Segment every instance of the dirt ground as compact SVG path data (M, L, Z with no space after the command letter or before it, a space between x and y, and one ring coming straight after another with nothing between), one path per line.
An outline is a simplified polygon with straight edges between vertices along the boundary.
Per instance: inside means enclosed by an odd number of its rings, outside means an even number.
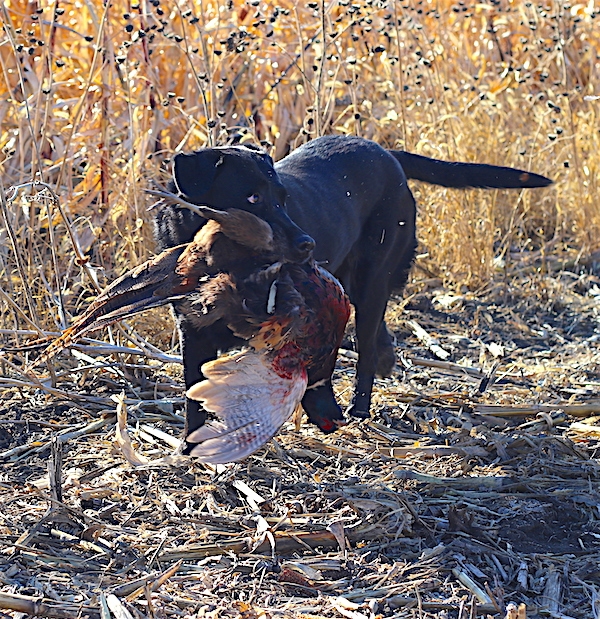
M539 264L534 254L516 261L511 277L475 294L445 291L435 277L422 279L389 307L389 323L397 338L398 369L392 378L377 380L371 421L356 420L327 438L305 423L298 432L291 423L264 449L240 464L212 468L173 454L182 425L179 368L132 355L117 359L88 354L88 369L58 376L61 391L50 397L41 391L5 389L0 404L0 591L0 617L213 617L396 618L539 617L600 618L600 467L598 461L600 426L598 327L600 284L595 265ZM352 384L355 356L350 335L338 364L335 385L341 399L347 402ZM127 440L115 436L115 409L128 414ZM123 390L125 401L113 400Z

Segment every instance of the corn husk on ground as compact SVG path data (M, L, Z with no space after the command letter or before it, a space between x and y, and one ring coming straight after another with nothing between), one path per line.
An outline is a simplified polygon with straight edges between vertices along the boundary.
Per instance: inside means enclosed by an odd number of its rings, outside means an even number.
M0 239L0 300L3 344L0 505L0 606L4 615L181 617L468 617L598 616L598 298L600 106L598 8L594 3L446 2L195 2L7 2L3 3L0 54ZM442 158L513 165L553 177L555 186L535 192L457 191L413 185L419 205L419 255L406 293L389 306L389 321L398 339L399 369L392 379L378 382L372 422L352 424L326 439L313 429L284 432L268 448L239 465L214 471L171 455L181 428L182 384L170 314L157 312L115 328L102 340L86 340L49 366L24 376L30 352L12 350L66 327L106 283L153 254L146 188L169 179L169 158L176 150L223 142L233 134L263 142L277 159L309 137L328 132L355 133L392 146ZM339 398L348 399L354 370L351 337L335 376Z

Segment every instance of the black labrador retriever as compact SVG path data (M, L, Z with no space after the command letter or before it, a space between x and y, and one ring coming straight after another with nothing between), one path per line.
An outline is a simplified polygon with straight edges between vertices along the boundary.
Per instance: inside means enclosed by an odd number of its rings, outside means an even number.
M547 186L552 182L543 176L511 168L481 164L443 162L403 151L389 151L366 139L344 136L326 136L308 142L277 163L260 148L249 146L207 148L191 154L178 154L174 159L174 180L176 188L188 201L221 209L246 209L286 232L300 262L314 250L314 257L341 280L355 308L358 355L355 392L349 414L360 417L368 417L374 375L389 376L395 364L395 355L391 338L383 319L389 294L404 287L416 250L415 221L417 208L406 179L414 179L448 187L523 188ZM223 324L213 325L210 329L196 330L175 305L181 336L186 388L202 379L200 365L239 343ZM158 211L155 220L156 235L161 249L189 241L204 221L189 210L165 203ZM302 403L309 416L344 419L334 397L331 382L308 390ZM187 433L205 424L205 413L196 402L187 400Z

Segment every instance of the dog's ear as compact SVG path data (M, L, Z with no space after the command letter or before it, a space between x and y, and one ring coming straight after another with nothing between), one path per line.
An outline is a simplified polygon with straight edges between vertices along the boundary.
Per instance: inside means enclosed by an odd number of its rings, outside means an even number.
M173 164L173 175L175 184L179 192L192 199L198 198L207 192L210 188L216 175L218 166L223 163L223 153L213 149L205 149L191 154L186 154L180 153L175 156Z

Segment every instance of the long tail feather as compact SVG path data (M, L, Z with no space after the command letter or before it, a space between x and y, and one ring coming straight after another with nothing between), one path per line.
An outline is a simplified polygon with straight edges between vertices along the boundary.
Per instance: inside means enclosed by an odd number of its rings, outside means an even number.
M178 246L165 251L121 276L105 289L71 327L64 331L62 335L51 343L37 362L41 363L49 359L87 333L113 323L121 319L154 307L160 306L177 299L182 295L175 294L171 280L178 261L186 246Z
M307 376L305 370L299 366L288 378L281 377L272 366L270 357L255 351L242 351L202 365L202 372L207 379L189 388L187 394L189 398L201 401L206 409L220 417L218 422L211 421L189 435L186 441L199 444L191 450L190 455L200 458L204 462L215 464L238 461L255 452L276 434L286 420L290 418L305 392L307 385Z

